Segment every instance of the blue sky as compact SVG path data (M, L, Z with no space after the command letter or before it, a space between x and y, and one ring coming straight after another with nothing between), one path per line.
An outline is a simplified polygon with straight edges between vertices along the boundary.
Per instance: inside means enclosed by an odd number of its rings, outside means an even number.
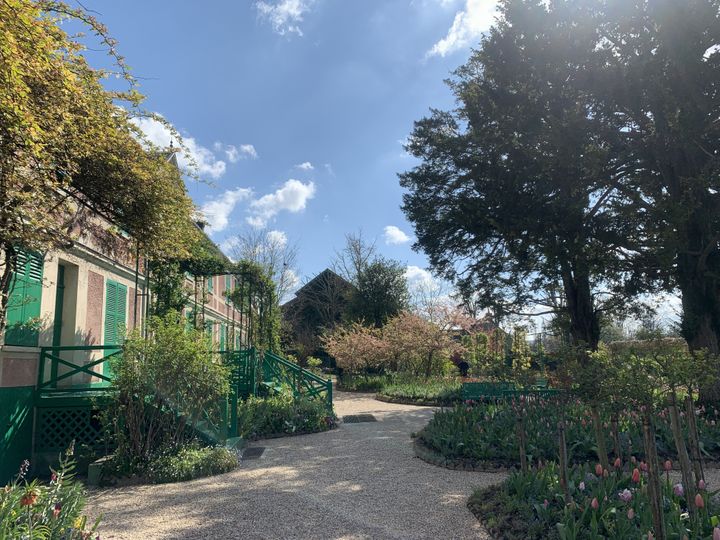
M147 97L145 107L164 116L184 135L206 183L191 183L188 190L209 221L211 237L220 245L250 227L266 227L299 246L299 277L311 276L329 265L336 250L344 245L344 235L361 229L368 238L375 239L380 252L409 265L411 277L424 278L425 256L411 251L412 229L400 210L402 192L396 174L412 166L413 160L403 152L401 141L410 133L413 121L427 114L430 107L451 108L454 100L442 80L464 61L493 20L494 0L314 0L117 2L90 0L84 2L110 30ZM166 145L168 134L158 125L147 122L142 126L151 139Z

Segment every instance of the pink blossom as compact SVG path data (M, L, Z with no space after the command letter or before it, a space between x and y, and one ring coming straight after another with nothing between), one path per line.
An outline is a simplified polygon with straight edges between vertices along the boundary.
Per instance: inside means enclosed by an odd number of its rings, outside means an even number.
M592 499L591 503L591 507L593 510L597 510L599 507L599 503L597 498L596 497Z
M618 493L618 496L623 502L628 503L632 498L632 492L628 489L624 489L623 491Z
M682 484L678 483L673 486L673 492L675 496L679 497L683 497L684 495L684 489Z

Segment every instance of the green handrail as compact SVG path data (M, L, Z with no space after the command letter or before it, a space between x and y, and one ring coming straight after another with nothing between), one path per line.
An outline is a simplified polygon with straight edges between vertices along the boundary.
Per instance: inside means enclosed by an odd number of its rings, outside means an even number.
M263 358L263 372L265 381L273 381L289 385L292 389L295 397L304 396L311 398L324 398L329 409L332 410L332 381L329 379L324 379L294 363L287 360L267 350Z
M121 349L116 345L91 345L87 346L67 346L41 347L37 387L39 392L47 391L60 392L91 391L101 387L105 387L112 380L108 375L90 369L105 363L112 357L121 353ZM67 351L83 351L87 352L100 351L114 351L100 358L80 364L75 361L67 360L58 355ZM70 385L58 388L56 383L82 373L101 380L99 383L91 382L89 388L86 384L80 385ZM50 376L46 381L46 361L50 359ZM68 372L58 375L60 365L70 368Z

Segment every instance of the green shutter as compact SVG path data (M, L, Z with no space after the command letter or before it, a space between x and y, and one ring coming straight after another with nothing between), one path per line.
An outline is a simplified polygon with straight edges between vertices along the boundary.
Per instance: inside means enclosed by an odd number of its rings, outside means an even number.
M227 329L225 324L221 322L219 330L219 350L222 351L226 350L226 335Z
M127 286L108 279L106 282L106 303L105 307L104 342L105 345L120 345L126 323L127 293Z
M43 271L43 256L39 254L20 250L17 255L16 273L12 276L11 291L9 296L5 337L5 344L21 346L38 346L39 330L36 325L27 324L39 319L41 311L42 281Z
M210 276L206 278L207 284L207 288L208 292L212 292L213 290L213 276Z

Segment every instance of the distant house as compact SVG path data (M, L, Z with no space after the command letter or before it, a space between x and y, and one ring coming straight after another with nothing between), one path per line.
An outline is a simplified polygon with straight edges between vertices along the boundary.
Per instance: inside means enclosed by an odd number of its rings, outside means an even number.
M301 356L316 354L321 347L320 336L323 330L331 328L341 322L349 304L350 297L356 287L330 269L325 269L309 281L295 293L295 297L281 306L284 330L291 349Z

